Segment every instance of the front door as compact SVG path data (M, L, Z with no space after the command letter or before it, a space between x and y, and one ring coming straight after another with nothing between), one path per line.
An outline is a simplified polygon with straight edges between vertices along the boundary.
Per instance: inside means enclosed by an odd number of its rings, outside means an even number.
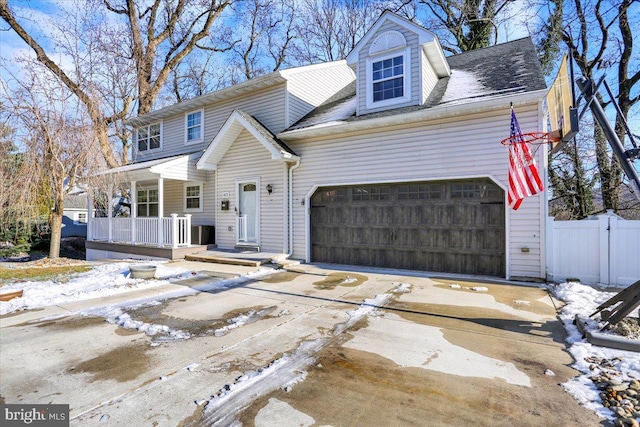
M242 182L238 183L238 199L237 238L237 243L248 244L257 244L258 217L257 206L257 181L251 181L249 182Z

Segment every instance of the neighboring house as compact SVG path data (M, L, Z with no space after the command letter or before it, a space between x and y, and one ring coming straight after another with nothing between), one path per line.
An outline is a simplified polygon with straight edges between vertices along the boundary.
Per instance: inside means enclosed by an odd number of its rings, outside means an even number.
M91 221L86 258L137 256L179 257L178 249L197 251L189 231L192 225L215 226L215 242L220 249L248 248L280 252L307 261L508 277L545 278L546 194L528 197L517 212L506 207L508 156L500 141L509 135L511 103L525 132L546 130L543 103L547 90L532 42L527 38L446 58L435 34L390 12L385 12L345 60L279 71L141 116L129 123L135 128L133 163L105 173L118 176L132 189L132 218L98 218ZM546 183L546 146L536 153Z
M87 215L88 209L86 192L82 191L76 191L66 195L64 205L62 223L62 228L61 232L62 237L87 237Z

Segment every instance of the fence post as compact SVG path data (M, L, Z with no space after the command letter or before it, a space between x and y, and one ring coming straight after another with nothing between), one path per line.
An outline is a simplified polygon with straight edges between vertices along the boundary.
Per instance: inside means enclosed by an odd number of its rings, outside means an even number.
M600 264L600 283L607 285L610 283L609 276L609 264L609 215L603 214L598 216L599 226L599 250L598 257Z
M546 279L549 281L554 281L554 277L556 269L554 245L555 245L555 218L551 216L547 217L546 236Z

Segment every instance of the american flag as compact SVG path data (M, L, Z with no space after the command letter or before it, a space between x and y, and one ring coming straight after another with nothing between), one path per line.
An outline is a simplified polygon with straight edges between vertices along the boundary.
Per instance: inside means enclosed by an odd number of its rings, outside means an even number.
M532 155L528 145L523 138L521 130L512 107L511 112L511 131L512 143L508 144L509 150L509 175L508 204L512 209L517 210L525 197L534 195L544 190L535 160Z

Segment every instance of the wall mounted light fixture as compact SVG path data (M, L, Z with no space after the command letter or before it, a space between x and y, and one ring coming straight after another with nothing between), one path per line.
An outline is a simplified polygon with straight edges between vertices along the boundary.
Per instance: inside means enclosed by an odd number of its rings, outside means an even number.
M270 196L273 191L273 186L271 184L267 184L266 186L266 190Z

